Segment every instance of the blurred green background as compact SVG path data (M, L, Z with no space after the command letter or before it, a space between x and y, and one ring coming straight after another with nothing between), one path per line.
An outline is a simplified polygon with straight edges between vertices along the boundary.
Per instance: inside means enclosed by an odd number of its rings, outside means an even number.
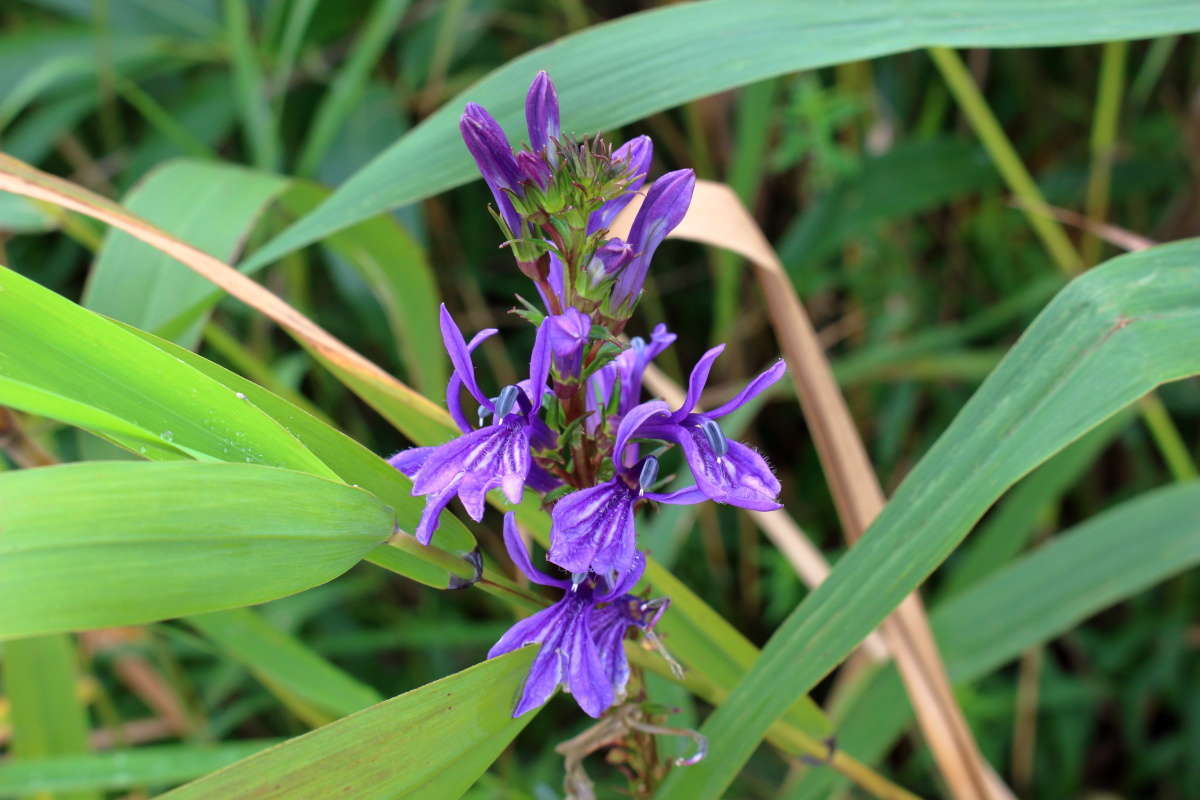
M115 199L226 260L252 251L313 205L321 191L211 165L243 165L336 187L429 113L511 58L574 31L652 4L462 0L442 2L142 0L7 0L0 8L0 150ZM1048 255L928 55L920 51L771 79L662 112L610 134L618 140L646 132L657 143L654 173L686 166L735 187L766 231L816 324L886 490L895 487L1065 279ZM960 700L989 759L1023 797L1200 797L1200 588L1184 574L1110 608L1055 641L960 689ZM1200 231L1200 61L1193 35L1119 45L962 52L965 63L1051 206L1096 212L1112 224L1162 242ZM478 358L489 383L508 384L523 371L528 327L505 312L528 287L499 243L478 181L395 212L368 257L329 241L288 256L259 274L261 281L349 344L436 400L446 367L438 341L402 337L431 281L466 328L501 327ZM112 743L272 739L298 734L322 719L212 646L193 625L168 623L77 640L93 727ZM262 607L267 622L293 633L379 694L389 697L477 662L512 621L507 610L480 593L439 593L362 565L342 580ZM1079 443L1021 484L926 586L932 607L1030 545L1172 477L1139 418L1127 414ZM660 363L676 380L712 342L730 343L717 367L715 395L737 385L778 355L758 290L735 257L673 241L661 249L631 334L663 319L680 338ZM807 591L743 512L707 505L695 519L658 514L642 534L652 551L748 637L761 644ZM235 301L225 301L193 337L201 354L304 403L383 456L407 442L267 320ZM90 221L1 195L0 261L57 292L107 313L96 253L106 233ZM833 561L842 547L837 518L789 388L777 393L745 432L780 471L788 510ZM562 764L552 745L587 726L571 700L558 697L472 791L479 797L558 797ZM122 456L110 444L46 421L26 419L27 430L59 461ZM740 778L731 797L773 797L806 769L763 749ZM919 736L909 736L888 755L885 771L920 794L938 795L935 771ZM1166 387L1160 395L1193 454L1200 439L1200 386L1193 380ZM655 696L681 709L673 724L696 719L692 700L660 681ZM1071 230L1088 265L1118 253L1116 247ZM1107 138L1095 121L1107 62L1114 127ZM504 561L494 518L472 527L485 549ZM604 797L624 786L616 767L591 766ZM119 281L128 255L114 242L107 267ZM0 747L13 723L0 700Z

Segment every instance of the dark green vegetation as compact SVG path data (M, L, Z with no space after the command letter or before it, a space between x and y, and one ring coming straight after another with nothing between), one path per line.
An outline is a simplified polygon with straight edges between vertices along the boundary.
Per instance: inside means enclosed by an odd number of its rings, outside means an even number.
M1200 797L1200 488L1200 385L1189 377L1138 403L1156 384L1200 373L1200 245L1193 240L1121 258L1069 285L1073 274L1120 255L1120 247L1026 211L1044 202L1164 243L1200 232L1199 43L1200 14L1188 2L995 3L961 18L940 2L860 4L744 2L673 6L534 51L561 36L650 6L599 12L576 2L14 0L0 7L0 151L95 191L217 258L236 263L330 332L439 404L447 370L433 312L443 298L467 328L502 328L479 352L487 387L520 377L529 329L504 313L529 286L511 265L454 127L466 90L511 127L532 71L548 67L562 92L565 128L656 138L655 172L687 166L736 188L766 232L819 329L883 486L897 500L846 560L838 519L791 389L783 388L743 425L783 478L785 507L839 569L813 594L747 515L729 508L665 509L641 522L656 591L675 600L659 631L711 700L733 691L721 713L659 675L647 675L652 700L681 709L667 724L704 727L714 748L702 766L676 771L661 796L773 797L824 798L846 785L839 773L754 744L789 705L775 744L834 731L842 749L922 797L946 793L892 668L866 675L848 696L826 674L931 569L923 590L946 665L982 752L1020 797L1062 798L1104 789L1126 797ZM95 797L166 789L370 706L371 710L180 791L179 797L230 797L269 785L334 792L350 774L382 796L544 797L560 791L563 765L553 747L589 725L568 698L514 723L507 714L527 656L474 666L513 619L509 590L437 592L474 534L492 569L507 573L496 515L439 532L444 559L379 545L420 510L405 481L321 420L378 454L438 440L446 421L394 398L368 404L265 317L153 248L58 207L0 193L0 294L0 402L22 413L0 412L0 517L18 536L0 539L0 733L14 758L0 762L0 796ZM729 341L712 385L737 386L779 353L757 286L734 256L673 241L659 251L639 320L665 319L680 339L660 363L677 380L712 341ZM586 762L603 798L628 784L596 755ZM129 464L18 472L21 466L125 458ZM689 740L659 736L660 760L691 749ZM115 633L62 633L184 616ZM195 541L184 554L162 542L174 531Z

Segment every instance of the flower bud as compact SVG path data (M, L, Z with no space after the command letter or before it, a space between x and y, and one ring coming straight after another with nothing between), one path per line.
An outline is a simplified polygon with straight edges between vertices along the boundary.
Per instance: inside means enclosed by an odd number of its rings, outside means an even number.
M512 233L521 236L521 219L504 190L520 193L521 172L503 130L484 108L474 103L468 103L460 120L460 132L466 146L476 163L496 202L501 217Z
M685 169L668 173L655 182L650 189L631 228L628 240L636 255L620 274L614 287L611 302L613 310L634 304L640 294L651 258L659 245L666 237L683 219L690 204L695 184L695 176L693 170Z
M556 90L547 73L543 70L538 73L531 84L526 98L525 109L526 120L532 149L539 152L546 152L550 159L554 157L553 148L547 146L560 135L559 107Z
M587 230L588 234L610 227L613 221L632 199L633 194L643 185L651 163L653 152L653 144L648 136L643 135L627 142L612 153L613 165L622 164L629 179L625 191L617 197L611 199L590 215Z

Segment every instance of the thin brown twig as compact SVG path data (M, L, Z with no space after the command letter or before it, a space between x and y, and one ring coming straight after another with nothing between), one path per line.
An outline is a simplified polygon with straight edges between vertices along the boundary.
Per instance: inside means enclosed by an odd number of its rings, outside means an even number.
M1117 226L1093 220L1085 215L1073 210L1055 206L1046 206L1051 218L1080 229L1114 246L1130 252L1140 251L1158 245L1157 241ZM1035 214L1043 212L1040 208L1034 208L1015 197L1010 199L1009 205Z

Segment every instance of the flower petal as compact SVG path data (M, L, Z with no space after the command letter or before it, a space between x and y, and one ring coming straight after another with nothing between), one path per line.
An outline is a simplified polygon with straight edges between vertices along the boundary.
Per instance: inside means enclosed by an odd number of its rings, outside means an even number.
M614 702L614 690L605 672L587 620L589 612L579 616L567 630L562 645L567 655L566 685L583 711L594 718L600 717Z
M532 405L531 414L536 414L540 408L547 388L551 356L549 338L549 317L538 326L531 355L529 374L529 398Z
M429 544L437 528L440 515L453 497L457 489L457 485L452 483L439 492L427 496L426 503L416 529L413 534L420 544L425 545Z
M439 323L445 347L456 374L472 395L479 403L490 409L494 408L492 402L480 389L476 381L470 351L459 328L443 303L440 308ZM481 340L478 333L471 341Z
M410 478L414 477L424 463L428 456L435 448L431 447L413 447L401 451L387 459L388 464Z
M629 667L623 644L624 638L630 624L621 604L631 601L637 602L636 597L627 599L623 598L614 601L608 605L593 612L591 616L590 625L598 654L601 667L616 696L623 695L630 673Z
M571 586L570 581L552 577L533 566L529 553L519 533L513 512L507 512L504 517L503 530L504 545L510 558L521 572L532 582L539 585L554 586L565 590Z
M705 416L715 419L720 418L738 409L764 391L780 379L786 371L786 364L781 358L757 376L744 387L735 397L711 411L705 412Z
M629 460L623 457L627 455L625 451L630 439L634 437L647 421L657 416L665 417L669 415L670 411L666 403L660 400L652 400L634 407L622 418L617 430L613 451L613 458L615 466L621 468L629 465Z
M687 395L682 405L670 416L671 422L678 422L692 412L698 402L706 384L713 362L723 352L725 345L721 344L709 349L697 362L690 375Z
M446 388L446 405L453 419L463 433L468 433L475 429L462 410L460 389L464 385L457 370L453 370ZM466 345L468 354L472 353L482 342L498 332L496 328L489 328L478 331Z
M551 545L548 560L571 572L624 573L632 566L635 550L635 532L633 514L634 493L617 478L597 486L575 492L559 500L552 513Z
M639 402L641 395L643 377L647 366L672 343L677 339L676 335L669 332L664 324L660 323L652 330L650 341L639 347L632 347L619 356L617 362L621 369L621 397L619 403L619 413L625 413Z
M681 445L698 487L711 499L717 502L760 511L774 510L782 507L776 500L781 488L779 482L761 455L745 445L732 440L728 441L728 449L723 457L718 458L707 439L697 427L679 427L683 434L675 439Z
M597 597L598 602L610 601L630 591L638 582L644 573L646 566L645 556L639 551L635 551L632 563L629 569L619 575L618 579L608 590Z
M564 607L561 602L539 611L515 623L492 647L488 652L487 657L492 658L502 655L532 643L540 643L546 640L557 627L564 612Z
M534 660L525 682L522 694L511 716L517 718L531 710L541 707L550 699L563 681L567 668L567 656L565 652L549 643L544 643Z

